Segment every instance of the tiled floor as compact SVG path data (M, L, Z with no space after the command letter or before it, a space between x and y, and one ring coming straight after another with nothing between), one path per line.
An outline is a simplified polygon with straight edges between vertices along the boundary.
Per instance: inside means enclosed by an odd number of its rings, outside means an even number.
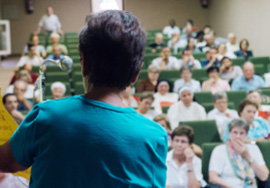
M16 67L16 65L20 57L21 56L11 56L6 59L2 60L0 64L0 83L1 93L2 97L4 95L7 88L9 84L11 78L14 73L14 71Z

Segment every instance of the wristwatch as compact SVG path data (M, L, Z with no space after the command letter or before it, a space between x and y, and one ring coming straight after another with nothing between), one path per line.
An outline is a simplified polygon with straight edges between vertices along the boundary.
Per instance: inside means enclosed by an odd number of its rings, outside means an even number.
M250 165L251 164L254 162L254 158L252 157L249 161Z

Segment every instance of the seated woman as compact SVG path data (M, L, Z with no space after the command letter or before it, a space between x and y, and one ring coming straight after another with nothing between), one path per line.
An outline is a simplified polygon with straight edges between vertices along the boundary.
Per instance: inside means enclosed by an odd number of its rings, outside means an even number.
M158 81L160 70L159 66L151 64L148 68L148 78L144 80L140 81L136 89L137 94L138 93L147 92L155 92L155 88L158 82Z
M235 59L236 57L236 55L235 54L231 52L227 52L226 48L226 44L224 43L220 43L217 48L217 55L218 61L221 61L222 58L225 57L225 56L230 58L231 59Z
M259 118L255 118L255 116L258 110L258 104L248 99L245 99L240 103L238 111L239 116L245 120L246 120L249 126L249 128L247 132L247 136L248 142L255 143L255 141L261 141L266 140L270 131L269 125L267 121L263 119ZM226 141L229 139L229 126L227 125L226 131L225 131L223 136L223 140Z
M37 55L41 55L44 59L46 56L46 52L44 46L39 44L39 39L38 35L32 35L31 42L33 44ZM28 47L27 44L24 48L24 50L23 57L27 52L28 54Z
M247 39L243 39L240 41L239 48L240 46L240 50L233 53L238 57L244 57L246 61L247 59L248 61L248 58L253 56L253 55L252 51L250 51L248 50L249 44L248 40Z
M175 93L170 93L170 86L169 82L162 80L164 81L160 81L157 86L157 91L154 95L154 101L152 105L154 107L157 114L161 114L162 112L162 107L165 106L169 106L177 102L178 100L178 95Z
M64 97L66 90L66 86L61 82L54 82L51 86L51 90L53 99L59 99Z
M212 67L207 68L207 73L209 77L209 79L203 82L202 87L202 91L211 91L213 94L217 92L224 91L230 91L230 86L228 82L229 81L223 80L221 79L219 73L219 67L215 66L210 66Z
M156 117L154 117L153 121L154 121L161 125L166 131L168 135L168 146L171 146L171 135L172 133L170 123L166 115L167 114L161 114L157 115Z
M138 108L136 111L140 114L149 119L153 120L153 119L156 115L155 111L151 109L152 104L154 100L154 98L152 94L148 93L145 93L140 96L140 98Z
M229 140L225 144L217 146L213 151L211 157L209 167L209 183L216 184L222 187L228 187L241 188L246 187L250 188L257 187L256 184L255 176L259 178L262 181L266 181L268 177L269 171L265 164L263 157L257 145L251 144L245 144L248 134L250 128L249 124L245 119L239 118L231 121L229 125Z
M127 86L123 93L123 103L127 105L129 107L137 108L138 106L138 104L136 100L132 94L131 95L132 90L131 85L129 86Z
M176 188L181 187L185 188L190 187L204 187L205 185L201 171L202 169L201 159L200 159L195 155L193 150L192 145L194 138L194 134L193 129L187 126L181 126L173 130L172 135L172 144L173 150L169 151L167 155L166 163L167 167L167 173L166 188Z
M206 118L206 113L205 109L201 105L196 102L193 101L193 93L190 87L182 87L179 93L180 97L180 101L179 101L171 106L168 111L167 115L172 127L172 129L176 128L179 124L180 121L188 121L205 120Z
M201 53L200 49L196 47L195 43L195 39L193 38L189 38L188 41L187 45L185 49L189 50L193 53Z

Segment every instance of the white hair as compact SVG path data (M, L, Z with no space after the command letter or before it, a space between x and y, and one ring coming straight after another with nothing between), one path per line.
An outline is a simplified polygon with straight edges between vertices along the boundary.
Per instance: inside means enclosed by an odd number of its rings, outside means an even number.
M185 86L181 88L179 92L179 98L181 98L181 93L185 91L190 91L193 97L193 93L190 87L186 86Z
M63 92L64 95L66 91L66 86L61 82L54 82L51 86L51 91L52 91L56 88L61 88Z
M50 38L57 37L59 40L60 36L58 33L52 33L50 36Z

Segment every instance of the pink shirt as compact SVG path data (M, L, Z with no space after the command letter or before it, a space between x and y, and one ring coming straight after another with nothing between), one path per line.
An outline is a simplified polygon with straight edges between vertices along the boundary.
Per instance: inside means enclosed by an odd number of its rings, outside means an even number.
M211 91L212 93L213 94L217 92L224 91L230 91L230 86L228 82L228 81L220 79L218 81L210 86L210 89L205 90L207 89L205 88L207 84L210 81L208 80L204 81L202 85L202 90L205 91Z

